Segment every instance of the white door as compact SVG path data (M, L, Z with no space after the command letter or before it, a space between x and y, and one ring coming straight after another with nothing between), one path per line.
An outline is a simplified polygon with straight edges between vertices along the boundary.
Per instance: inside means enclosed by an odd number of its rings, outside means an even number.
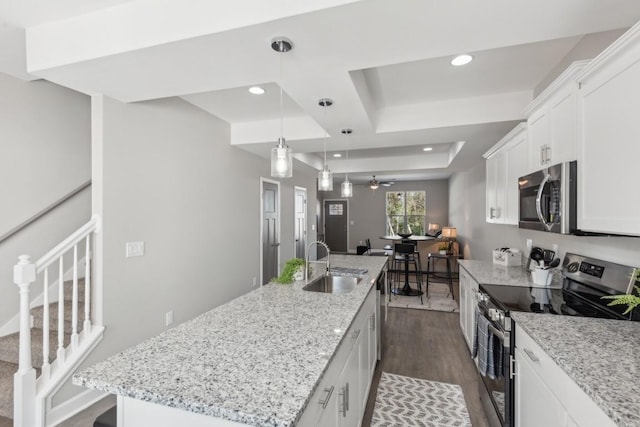
M299 187L295 187L294 197L295 197L294 205L295 209L295 227L294 231L295 243L295 258L305 259L306 239L307 207L307 192L305 188Z
M279 254L279 187L278 183L262 180L262 198L261 202L262 208L262 284L266 284L272 279L278 276Z

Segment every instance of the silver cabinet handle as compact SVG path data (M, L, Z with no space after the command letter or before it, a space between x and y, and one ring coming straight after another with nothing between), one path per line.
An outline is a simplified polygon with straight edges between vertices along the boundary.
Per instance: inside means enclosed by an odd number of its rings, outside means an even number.
M340 395L342 398L342 408L338 411L343 413L342 414L343 418L346 418L346 413L348 409L348 383L343 387L341 389Z
M361 331L359 330L357 330L352 333L352 338L354 341L358 338Z
M529 358L534 362L536 362L536 363L540 361L538 357L536 356L534 352L526 348L523 348L524 353L526 353Z
M323 409L325 409L329 402L332 394L334 390L334 386L329 387L331 388L325 388L326 396L324 400L321 400L317 403L321 404Z
M516 374L516 370L515 363L516 365L516 360L511 354L509 357L509 378L512 379L518 374Z
M376 326L375 317L375 313L372 313L370 316L370 327L371 331L375 331Z
M545 157L544 159L545 151L544 146L541 146L540 149L540 163L542 166L545 162Z
M545 149L545 158L546 162L550 162L551 160L551 156L552 152L551 151L551 147L547 145Z

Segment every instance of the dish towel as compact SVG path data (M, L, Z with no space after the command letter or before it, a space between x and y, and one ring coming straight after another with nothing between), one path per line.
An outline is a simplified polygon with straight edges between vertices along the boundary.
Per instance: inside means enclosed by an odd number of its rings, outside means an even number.
M477 318L476 339L474 340L473 353L473 357L478 357L478 368L481 375L486 376L495 380L494 352L494 337L488 327L491 322L477 311Z

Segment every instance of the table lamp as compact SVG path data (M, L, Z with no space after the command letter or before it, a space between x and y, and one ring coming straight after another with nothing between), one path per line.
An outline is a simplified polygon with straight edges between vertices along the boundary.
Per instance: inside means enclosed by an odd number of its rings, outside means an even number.
M439 231L440 226L438 223L429 223L428 226L429 235L436 237L435 236L438 229Z
M452 255L452 246L457 236L457 231L455 227L443 227L441 236L446 239L448 240L447 256L448 255Z

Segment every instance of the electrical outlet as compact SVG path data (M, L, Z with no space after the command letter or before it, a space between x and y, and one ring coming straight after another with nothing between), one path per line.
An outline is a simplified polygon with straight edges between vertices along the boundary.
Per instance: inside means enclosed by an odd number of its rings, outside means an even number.
M173 309L165 314L165 326L167 326L167 327L173 324L174 322L174 314Z
M257 283L257 277L253 277L252 282L252 287L256 287Z
M144 254L144 243L143 241L139 241L137 242L127 242L126 245L125 256L126 258L143 256Z

